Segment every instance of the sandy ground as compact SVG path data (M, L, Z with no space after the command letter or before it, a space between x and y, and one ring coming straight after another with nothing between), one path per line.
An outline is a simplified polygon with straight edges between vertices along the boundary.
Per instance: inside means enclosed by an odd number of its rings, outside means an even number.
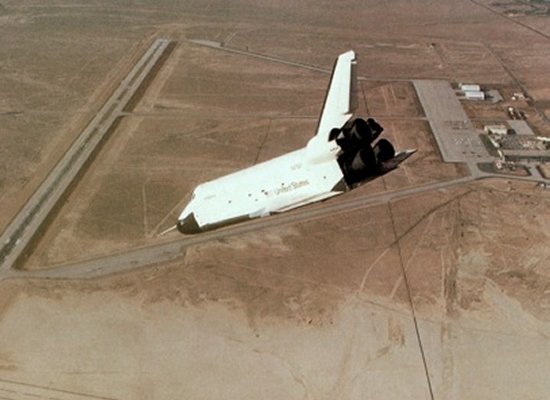
M550 288L548 192L536 190L532 184L492 180L431 192L400 200L194 246L178 261L119 276L92 281L2 280L0 294L0 397L11 399L48 398L170 399L175 398L376 399L543 399L550 391L546 372L550 365ZM157 242L156 233L171 225L194 184L303 146L314 130L329 75L223 53L189 44L188 38L218 40L235 47L329 68L336 54L354 47L359 56L359 74L374 80L361 82L360 113L376 116L398 147L417 147L419 152L400 169L349 194L348 198L464 175L462 167L441 163L428 127L410 84L399 79L435 78L491 84L507 93L517 90L517 78L542 109L549 109L548 19L525 12L516 21L534 26L533 31L467 0L455 2L396 1L389 7L383 2L284 2L261 4L252 1L118 4L60 2L46 7L33 1L0 1L0 208L0 226L5 225L68 145L154 36L169 36L179 43L135 109L126 117L48 229L26 267L33 269ZM480 118L498 118L500 110L473 107L467 111ZM500 1L495 9L503 14L512 6ZM540 132L548 133L544 120L535 121Z
M0 329L2 379L115 398L165 398L182 397L219 398L430 398L426 369L435 398L512 399L522 397L543 398L550 388L544 374L550 354L550 316L548 256L549 220L541 211L550 205L550 197L528 185L490 181L406 200L290 226L276 228L191 248L182 261L121 277L86 283L52 282L3 283L12 302L4 307ZM411 303L414 309L420 334L416 333ZM424 369L419 340L427 363ZM312 242L318 246L312 255Z

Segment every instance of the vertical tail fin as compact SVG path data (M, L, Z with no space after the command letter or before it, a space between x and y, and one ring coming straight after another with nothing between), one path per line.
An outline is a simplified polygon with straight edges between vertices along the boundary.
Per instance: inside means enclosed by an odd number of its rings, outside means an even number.
M329 141L331 131L335 128L339 129L346 123L353 114L357 105L356 91L357 87L356 58L354 51L351 50L340 55L337 59L334 65L330 82L326 95L316 134L322 140Z

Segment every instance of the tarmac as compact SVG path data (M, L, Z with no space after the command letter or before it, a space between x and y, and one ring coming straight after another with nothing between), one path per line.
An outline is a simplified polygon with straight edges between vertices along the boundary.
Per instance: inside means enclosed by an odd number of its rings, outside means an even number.
M414 86L430 125L444 162L489 162L494 159L488 153L475 130L471 121L465 112L449 82L440 80L413 80Z

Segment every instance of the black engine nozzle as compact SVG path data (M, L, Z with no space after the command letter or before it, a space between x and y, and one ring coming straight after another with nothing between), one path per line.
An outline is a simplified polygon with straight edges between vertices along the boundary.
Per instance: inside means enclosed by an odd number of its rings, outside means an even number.
M353 122L350 129L348 134L350 139L358 144L361 143L370 144L372 141L372 132L366 121L360 118L356 118Z
M382 126L375 121L374 119L370 118L366 120L359 118L357 118L347 123L340 132L332 131L329 137L331 138L336 137L337 143L344 151L352 151L360 149L370 145L379 137L383 130Z
M393 145L388 140L384 139L380 139L373 147L373 151L378 165L383 162L387 161L395 156L395 150Z
M356 153L346 159L342 159L342 164L344 173L349 184L353 184L361 181L369 177L378 175L383 173L385 169L384 163L395 156L395 150L392 144L387 139L380 139L372 147L368 145L355 152Z
M382 132L385 129L372 118L368 118L366 122L371 131L372 138L371 143L379 137Z

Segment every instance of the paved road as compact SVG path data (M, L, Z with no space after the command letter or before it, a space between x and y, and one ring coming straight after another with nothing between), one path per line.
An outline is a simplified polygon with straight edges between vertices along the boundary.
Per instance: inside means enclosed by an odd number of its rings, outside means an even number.
M330 215L380 204L421 193L450 187L470 182L473 177L464 177L456 179L430 183L414 187L405 188L400 190L364 196L338 202L328 201L317 206L311 206L287 213L256 220L222 229L193 236L186 236L171 242L135 249L121 253L86 261L59 266L51 269L44 269L33 271L10 270L0 274L0 280L8 278L63 279L90 279L128 271L166 262L177 259L183 255L188 247L272 227L312 220Z
M330 74L333 70L308 64L287 60L273 56L251 52L252 51L238 49L224 46L223 43L207 40L189 40L191 43L224 51L249 57L260 59L266 61L277 63L323 73ZM382 82L410 82L410 79L391 78L375 77L377 78L358 76L358 80Z

